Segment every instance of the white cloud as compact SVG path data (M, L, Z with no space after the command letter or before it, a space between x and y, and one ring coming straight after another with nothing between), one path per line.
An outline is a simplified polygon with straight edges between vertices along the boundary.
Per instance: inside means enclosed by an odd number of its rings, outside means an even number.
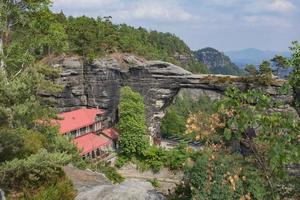
M295 10L296 6L293 4L291 0L206 0L206 3L217 6L224 7L240 8L240 9L250 13L260 13L267 12L282 13L284 14L289 13Z
M138 2L135 4L129 9L122 10L121 12L117 13L117 16L124 20L133 19L148 19L153 20L174 22L179 21L186 21L190 20L194 18L191 14L186 11L173 1L174 2L168 1L155 1L151 0L153 1L142 1Z
M98 16L110 15L118 21L123 20L139 20L137 19L149 20L166 21L170 22L187 21L195 18L194 16L182 8L176 1L170 0L144 0L134 1L108 0L54 0L53 6L55 10L59 11L59 9L67 10L73 15L86 15L95 17Z
M93 6L97 5L101 6L102 5L106 5L111 4L117 2L114 0L87 0L89 1L83 0L53 0L53 3L59 6L63 6L67 5L74 6L78 5L80 6L85 5L89 5Z
M221 6L227 7L228 6L232 6L237 4L241 2L241 0L207 0L208 5L209 4Z
M251 16L246 16L241 19L245 22L247 23L244 25L250 26L248 25L253 26L270 27L277 27L284 28L290 27L292 26L289 21L286 20L282 18L274 16L262 15L249 15ZM267 32L266 34L268 34Z
M285 13L289 13L296 9L295 5L288 0L273 0L271 3L266 6L266 9L270 11Z
M248 13L259 13L264 14L268 13L287 14L292 13L296 8L296 6L289 0L255 0L248 3L249 4L246 3L242 5L243 10Z

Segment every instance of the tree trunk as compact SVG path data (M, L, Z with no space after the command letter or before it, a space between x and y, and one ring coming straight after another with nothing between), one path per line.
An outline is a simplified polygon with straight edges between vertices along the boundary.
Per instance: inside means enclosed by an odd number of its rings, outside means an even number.
M6 83L7 82L8 82L7 78L7 74L5 66L4 58L3 43L3 39L0 35L0 73L3 77Z

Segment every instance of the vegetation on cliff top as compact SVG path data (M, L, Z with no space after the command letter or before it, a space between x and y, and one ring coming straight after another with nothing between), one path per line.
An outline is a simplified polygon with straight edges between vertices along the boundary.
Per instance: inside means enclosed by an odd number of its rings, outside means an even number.
M206 65L209 69L209 71L215 74L234 75L244 75L244 71L238 67L238 66L231 62L230 58L223 53L213 48L207 47L208 48L201 49L194 52L195 56L198 60Z

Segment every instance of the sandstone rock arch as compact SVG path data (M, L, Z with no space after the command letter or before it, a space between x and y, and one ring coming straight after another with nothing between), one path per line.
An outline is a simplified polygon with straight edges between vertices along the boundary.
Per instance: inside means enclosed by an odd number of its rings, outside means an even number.
M98 107L107 111L107 123L113 124L117 117L117 111L119 100L119 91L121 87L127 85L133 88L144 96L148 128L151 135L156 135L159 133L160 121L164 115L167 107L171 104L174 98L181 88L196 88L211 91L215 93L222 93L229 86L234 86L243 89L255 87L262 87L275 98L279 98L287 104L293 100L291 95L281 96L277 94L277 88L281 86L285 81L279 79L269 86L258 86L256 83L250 82L243 78L234 76L193 74L173 64L160 61L149 61L130 55L123 55L121 56L110 56L96 60L91 64L84 64L81 59L77 57L60 58L55 61L53 66L62 66L61 76L59 82L64 85L64 91L59 95L54 97L56 99L58 107L62 110L70 110L81 107ZM45 95L45 97L52 98L54 96L49 96Z

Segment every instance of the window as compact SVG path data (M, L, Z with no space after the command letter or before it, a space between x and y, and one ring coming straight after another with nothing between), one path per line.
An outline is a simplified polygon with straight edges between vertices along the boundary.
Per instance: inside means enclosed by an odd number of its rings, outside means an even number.
M70 137L72 138L76 137L76 130L70 132Z
M76 137L80 136L81 135L79 130L76 130Z
M80 134L82 134L86 133L86 127L80 129Z
M96 115L96 117L95 121L101 121L102 119L102 115Z
M96 155L99 156L100 156L100 152L99 147L96 151Z
M95 131L97 131L101 129L101 122L97 122L96 124L95 122Z

